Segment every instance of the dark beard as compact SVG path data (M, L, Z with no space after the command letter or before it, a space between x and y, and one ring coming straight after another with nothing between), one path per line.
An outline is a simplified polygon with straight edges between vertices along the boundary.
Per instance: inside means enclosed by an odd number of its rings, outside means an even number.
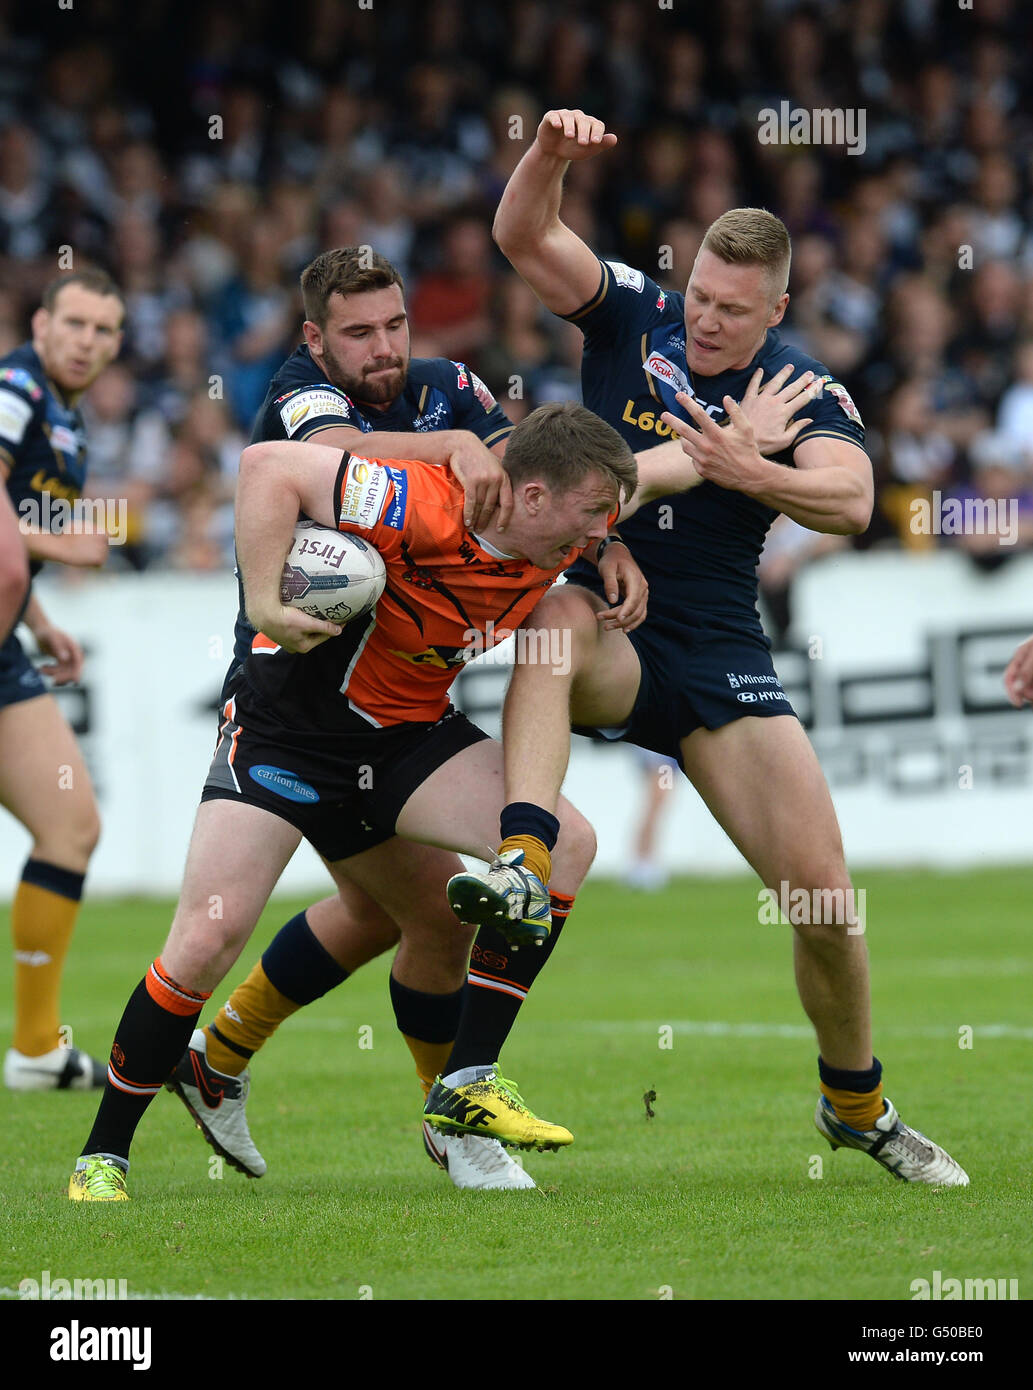
M364 376L348 376L330 350L324 346L320 361L324 371L332 383L359 404L384 406L389 405L402 394L406 383L408 363L403 361L396 374L374 381Z

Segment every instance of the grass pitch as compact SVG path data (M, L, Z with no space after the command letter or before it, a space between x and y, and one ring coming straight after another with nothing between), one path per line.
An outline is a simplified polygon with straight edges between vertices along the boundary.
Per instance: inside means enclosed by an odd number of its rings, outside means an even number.
M971 1188L940 1192L901 1184L860 1153L830 1150L810 1122L816 1099L816 1047L794 992L789 926L759 926L754 882L685 880L648 897L602 882L586 887L554 958L533 991L502 1060L533 1109L572 1128L576 1144L564 1153L526 1156L540 1192L461 1193L424 1157L419 1135L420 1093L388 1005L385 958L288 1022L252 1066L251 1129L270 1171L257 1182L220 1167L179 1101L165 1092L151 1105L135 1142L128 1204L70 1204L64 1196L70 1171L93 1120L96 1094L0 1095L4 1142L0 1166L0 1286L10 1298L24 1278L123 1278L137 1297L401 1299L909 1299L911 1280L934 1277L1018 1278L1021 1299L1033 1292L1031 1169L1028 1139L1031 975L1027 909L1033 872L1017 869L964 875L862 873L873 967L875 1035L888 1090L905 1120L941 1141L969 1170ZM164 940L171 904L87 901L67 970L64 1010L78 1044L103 1057L125 1000ZM244 975L277 926L302 905L283 902L271 909L214 1004ZM1 1019L9 1033L9 981L3 982ZM657 1091L649 1119L643 1096Z

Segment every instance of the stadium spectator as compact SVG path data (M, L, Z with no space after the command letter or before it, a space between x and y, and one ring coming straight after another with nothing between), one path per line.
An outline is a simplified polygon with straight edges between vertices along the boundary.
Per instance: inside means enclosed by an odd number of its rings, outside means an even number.
M443 234L441 266L418 279L408 300L413 332L421 337L421 355L445 356L464 361L474 357L495 332L488 312L496 278L492 262L491 241L486 220L474 214L460 213L450 221Z

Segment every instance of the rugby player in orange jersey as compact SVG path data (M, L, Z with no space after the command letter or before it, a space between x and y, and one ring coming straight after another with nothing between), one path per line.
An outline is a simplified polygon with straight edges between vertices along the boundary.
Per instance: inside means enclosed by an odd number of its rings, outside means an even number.
M513 431L504 463L513 491L513 511L504 532L493 522L473 534L464 526L462 490L450 473L421 462L365 459L316 444L272 442L250 446L242 456L237 503L237 549L249 616L259 634L225 704L220 741L206 782L189 850L181 898L167 942L130 999L115 1036L104 1097L68 1190L74 1200L124 1200L130 1143L144 1111L183 1052L205 1001L241 952L302 831L338 881L347 876L403 925L409 918L406 877L397 874L396 835L418 842L409 851L418 868L422 844L483 856L495 841L503 802L503 750L450 706L447 691L471 647L490 644L528 618L543 593L577 554L604 539L622 501L628 514L643 501L695 484L699 477L679 449L666 454L637 479L635 458L616 432L579 404L541 406ZM299 513L368 539L384 556L389 581L375 613L344 630L281 605L280 576ZM566 911L594 856L594 835L586 820L561 798L551 882ZM462 986L473 932L404 929L402 945L446 988ZM535 1118L495 1068L491 1103L507 1117L506 1143L551 1149L572 1142L569 1131ZM383 874L385 846L397 876Z

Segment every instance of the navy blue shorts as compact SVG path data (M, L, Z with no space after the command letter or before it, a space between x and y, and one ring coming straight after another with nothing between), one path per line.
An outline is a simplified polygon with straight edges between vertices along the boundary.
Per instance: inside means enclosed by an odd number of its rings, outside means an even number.
M629 722L620 729L603 730L574 725L574 731L597 739L622 740L680 760L680 741L700 727L713 730L746 716L796 715L772 664L769 640L760 633L694 625L653 615L627 636L638 654L642 679Z
M276 712L242 675L232 681L221 713L218 744L201 797L202 802L223 799L259 807L294 825L324 859L332 863L370 849L394 836L397 818L409 797L435 771L461 751L489 737L451 706L441 720L375 728L359 716L342 710L339 727L332 732L293 729L283 724Z
M18 639L12 634L0 647L0 708L33 698L48 693L48 686L33 664L26 655Z

